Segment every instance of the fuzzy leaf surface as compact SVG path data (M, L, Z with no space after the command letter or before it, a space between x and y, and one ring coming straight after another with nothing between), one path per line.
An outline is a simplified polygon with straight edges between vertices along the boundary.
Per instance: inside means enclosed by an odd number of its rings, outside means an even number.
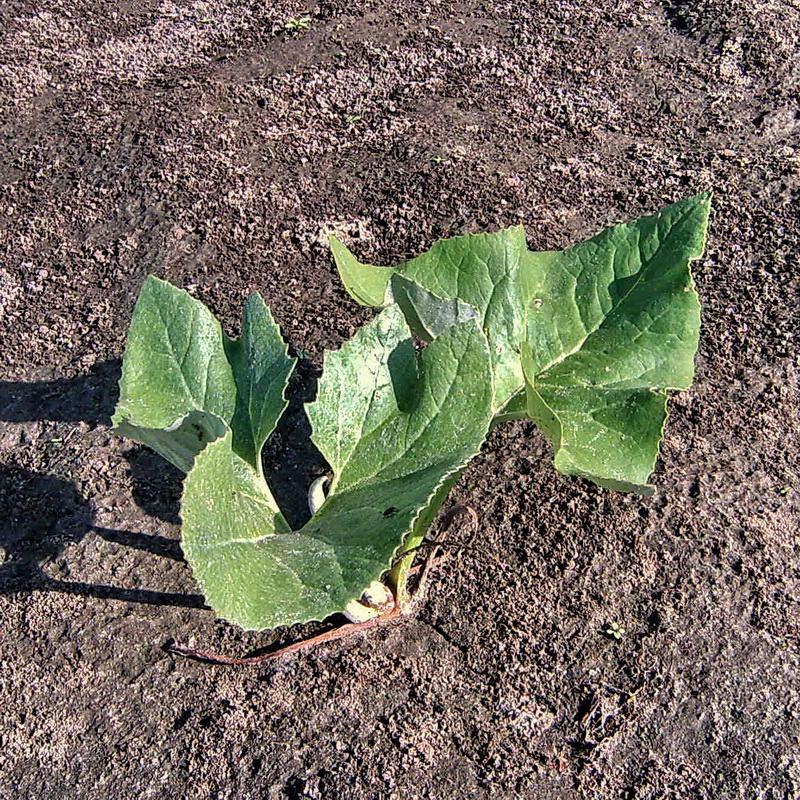
M237 390L235 409L231 423L234 451L260 471L261 467L260 455L264 444L274 429L287 404L284 395L288 381L297 361L287 355L287 347L269 309L260 295L254 292L247 299L243 315L242 336L237 340L226 339L226 352L232 368Z
M119 433L146 444L185 472L189 469L195 455L210 441L222 434L233 413L236 401L236 386L232 370L225 354L223 333L218 321L202 303L183 291L151 275L143 285L133 312L123 361L119 400L112 421Z
M322 618L343 609L385 571L418 517L429 505L441 485L477 453L492 421L491 386L484 378L490 362L486 338L474 321L457 323L417 356L401 311L392 304L338 351L326 354L317 400L306 408L313 425L313 440L335 470L330 494L320 510L299 532L288 532L263 479L233 451L230 434L215 442L199 455L186 481L182 506L184 550L209 602L220 615L247 628L258 629Z
M196 455L210 442L222 437L232 425L234 449L260 471L260 450L285 407L283 394L295 360L289 359L278 328L259 294L250 295L246 303L241 340L232 341L224 334L218 321L202 302L166 282L152 276L145 281L133 312L120 380L120 397L112 420L117 432L151 447L185 472L190 469Z

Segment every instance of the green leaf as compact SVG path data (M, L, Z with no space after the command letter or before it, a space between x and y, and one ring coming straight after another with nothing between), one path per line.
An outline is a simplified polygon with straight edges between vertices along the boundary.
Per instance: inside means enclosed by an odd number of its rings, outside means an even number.
M478 314L475 309L457 298L441 298L413 282L396 273L392 277L390 283L392 294L395 301L403 312L406 320L414 335L426 342L430 342L454 324L472 319L478 319Z
M664 209L660 214L608 229L588 241L564 251L528 252L520 228L477 236L464 236L441 241L420 257L390 270L359 264L343 247L336 263L349 274L383 281L372 299L395 295L415 333L426 340L441 332L468 307L476 308L492 351L495 422L530 416L545 429L557 448L556 466L566 473L585 475L600 483L650 493L646 481L654 465L666 413L663 399L649 390L685 389L691 384L699 331L699 303L687 265L703 253L710 200L708 195L699 195ZM387 272L392 273L388 293L385 286ZM521 361L528 380L524 390ZM582 390L569 398L566 389ZM627 393L612 399L611 391ZM625 409L632 415L626 424Z
M529 418L527 396L526 392L524 389L512 397L506 405L495 417L493 423L494 425L513 420L527 418Z
M417 355L399 307L391 305L338 351L326 354L317 400L306 408L313 427L312 439L335 472L330 495L362 483L405 476L447 459L463 464L464 436L469 443L465 449L475 452L481 443L475 439L488 428L487 408L491 391L486 380L486 340L474 320L456 324Z
M296 359L288 358L288 349L268 308L259 294L253 293L248 298L245 305L241 339L234 341L226 340L227 354L232 367L237 389L236 405L231 424L233 432L233 450L260 472L262 468L260 454L266 440L274 429L287 404L284 395L287 383L296 363Z
M392 270L358 262L349 250L335 236L329 235L329 241L333 256L343 283L349 294L360 304L366 306L383 306L391 302L391 297L387 295Z
M397 593L397 601L402 605L406 605L410 599L407 588L408 578L416 556L416 551L420 546L453 487L461 476L463 469L449 476L439 487L416 519L412 528L405 539L402 550L395 558L393 567L389 579L389 585L394 586Z
M125 419L120 419L115 415L116 424L113 430L116 434L126 437L147 445L184 472L188 472L197 454L209 443L224 435L229 428L224 420L211 413L194 410L189 412L173 425L163 429L142 427L131 424Z
M195 455L209 442L221 435L234 410L236 399L236 387L232 371L225 354L223 333L217 320L203 304L186 293L152 276L145 281L133 312L120 380L120 396L112 421L118 433L146 444L184 471L189 469Z
M493 408L498 412L524 385L518 347L524 336L524 308L519 277L520 264L527 254L524 232L521 227L513 227L490 234L469 234L437 242L430 250L406 263L390 269L360 264L341 243L332 244L335 259L345 286L356 301L366 305L380 305L386 301L388 284L393 274L398 274L439 299L456 298L461 302L460 308L467 306L475 310L488 339L492 358ZM419 326L426 303L412 303L406 295L402 302L406 310L413 309L410 321L415 328ZM416 333L426 339L424 324ZM433 316L439 315L442 310L440 303ZM402 284L407 296L409 284ZM441 317L436 328L441 330Z
M666 396L663 392L647 390L619 390L587 389L571 387L567 389L541 385L535 389L529 388L528 409L531 417L556 446L555 467L566 475L583 476L606 488L648 495L654 492L646 483L653 470L666 418Z
M200 455L186 481L182 509L185 551L210 603L220 615L248 628L258 629L321 618L342 610L389 567L393 556L442 485L478 452L491 420L491 387L485 379L490 363L486 338L474 321L457 323L417 356L401 311L392 304L337 352L327 354L316 401L307 407L313 427L313 440L335 471L330 494L320 510L299 532L288 533L264 481L232 449L230 435L213 443Z
M181 469L188 472L197 454L210 442L222 437L232 425L234 449L260 472L260 451L286 405L283 394L295 360L289 359L280 332L259 294L250 295L245 308L242 339L233 342L225 336L218 321L201 302L167 283L151 276L145 281L133 312L123 363L119 399L113 420L116 432L148 445Z
M588 241L559 253L530 253L523 266L522 293L527 302L527 335L522 350L527 386L528 412L556 446L556 467L565 474L586 476L601 485L649 494L653 488L645 484L653 468L666 416L666 389L684 389L691 384L700 323L700 307L688 264L703 254L710 202L709 195L699 195L664 209L660 214L608 229Z

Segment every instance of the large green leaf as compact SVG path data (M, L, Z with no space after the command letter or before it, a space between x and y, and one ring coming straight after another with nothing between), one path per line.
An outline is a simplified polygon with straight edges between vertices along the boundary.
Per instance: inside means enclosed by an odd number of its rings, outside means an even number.
M361 264L338 242L332 239L333 254L348 291L363 304L379 304L396 299L416 335L428 340L476 308L492 349L495 422L530 416L544 429L556 447L556 467L568 474L584 475L605 486L650 493L646 482L654 466L666 414L664 389L685 389L691 384L699 327L699 302L691 280L689 261L702 255L710 201L708 195L699 195L664 209L660 214L610 229L566 251L528 252L519 227L480 236L464 236L439 242L425 254L393 269Z
M513 227L491 234L470 234L440 241L424 254L394 268L382 268L360 263L337 239L331 237L333 255L345 286L353 297L363 304L380 305L392 299L391 278L396 274L428 292L415 291L408 283L402 284L405 290L401 302L416 336L426 339L441 328L443 299L454 298L461 302L449 310L454 320L467 315L466 306L474 309L488 338L492 360L493 408L497 412L524 387L518 346L524 337L524 307L518 274L521 262L527 253L524 232L521 227ZM419 321L434 319L440 326L433 332Z
M700 307L688 264L703 254L710 199L701 194L664 209L660 214L608 229L596 237L560 253L529 253L522 270L522 293L527 305L527 334L522 351L527 386L528 412L554 443L557 468L566 474L586 476L603 486L647 493L653 489L645 484L654 466L666 415L665 389L686 389L693 379L693 359L699 339Z
M248 628L257 629L321 618L343 609L388 568L394 555L441 485L478 452L492 419L491 384L485 379L491 364L486 338L474 320L455 324L417 356L400 309L392 304L337 352L327 354L316 401L308 406L314 441L335 471L330 494L318 513L298 532L287 532L264 480L233 451L230 434L212 444L201 453L186 480L182 506L184 549L211 606L222 616Z
M118 433L148 445L184 471L189 469L195 455L208 443L222 434L233 413L236 400L236 387L232 371L224 350L224 336L218 321L203 304L186 293L151 275L144 283L133 312L122 369L119 400L112 421Z
M286 346L260 295L251 295L246 304L241 340L233 342L225 336L218 321L200 301L152 275L144 283L132 315L120 382L120 397L112 420L117 432L151 447L181 469L188 472L196 455L210 442L224 435L229 425L233 425L235 450L260 471L260 449L286 405L282 395L295 361L286 357Z

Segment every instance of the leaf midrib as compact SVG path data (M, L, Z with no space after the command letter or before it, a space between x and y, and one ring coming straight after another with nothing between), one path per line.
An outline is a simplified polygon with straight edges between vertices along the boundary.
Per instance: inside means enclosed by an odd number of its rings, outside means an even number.
M540 370L534 379L535 382L555 366L564 362L570 357L580 351L589 339L593 336L606 324L608 320L629 297L645 278L654 260L662 250L676 229L695 210L692 204L688 209L684 210L680 217L672 224L666 237L659 242L659 246L650 257L643 264L639 271L635 281L624 295L611 307L594 329L586 333L582 340L570 351L559 356ZM562 387L565 388L596 388L588 386L586 387ZM614 255L618 249L615 244ZM641 253L638 240L637 247ZM637 230L637 236L641 238L640 234ZM538 381L546 385L546 381Z
M460 374L463 359L458 359L456 368L453 372L447 389L441 403L437 403L437 408L410 443L406 439L401 453L396 457L379 467L377 471L363 477L354 483L347 485L344 491L350 491L373 480L390 467L398 463L418 441L422 438L439 416L442 408L452 393L452 388ZM385 419L369 433L367 438L374 436L389 423L394 423L398 425L404 424L407 429L412 418L418 411L419 405L415 410L410 412L404 412L398 409L399 419L393 418ZM340 470L340 475L344 474L345 469L350 463L351 458L350 457ZM415 472L430 468L436 461L421 468L418 468ZM425 385L426 390L430 390L430 383L428 380ZM362 444L363 439L357 443Z

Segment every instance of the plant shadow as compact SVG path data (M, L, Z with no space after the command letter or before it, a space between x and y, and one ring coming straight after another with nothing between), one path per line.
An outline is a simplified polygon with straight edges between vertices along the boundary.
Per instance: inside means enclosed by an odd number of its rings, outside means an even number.
M179 510L184 475L180 470L153 451L143 445L137 445L123 455L129 466L132 497L138 506L151 516L172 524L180 524Z
M6 523L0 530L0 546L4 552L0 569L0 595L29 591L55 591L70 594L154 605L168 605L195 608L206 608L202 596L100 585L77 581L68 581L52 578L45 572L45 566L57 559L67 545L76 543L92 531L107 541L173 560L183 560L178 542L161 536L107 528L95 525L93 511L71 482L8 465L0 465L0 505L4 510Z
M82 497L73 482L8 463L0 463L0 514L6 523L0 528L0 595L28 591L55 591L70 594L148 604L206 608L203 596L116 587L50 578L44 567L58 559L66 546L78 542L91 532L110 542L174 560L184 560L178 542L165 537L98 526L90 503ZM262 453L266 476L292 529L298 530L308 519L307 489L314 477L327 473L329 467L311 440L311 427L302 405L315 397L318 369L302 357L288 387L289 405ZM94 365L85 375L44 381L0 381L0 422L17 423L39 421L86 423L91 426L109 426L118 391L119 359ZM183 473L145 446L137 445L125 453L131 477L133 500L147 513L169 523L179 523L179 506Z
M329 466L311 439L311 426L303 405L313 400L316 394L317 380L320 370L307 359L300 358L290 381L287 391L289 403L276 428L267 441L263 451L262 458L266 479L284 515L292 530L299 530L311 516L308 506L308 488L315 478L330 472Z
M14 464L0 463L0 516L5 521L0 530L0 595L26 591L49 591L148 604L206 608L202 596L99 585L83 582L54 579L46 573L44 567L58 558L67 544L75 543L91 532L111 542L175 560L183 560L178 541L138 532L111 529L96 525L92 508L71 482L50 475L34 472ZM86 423L90 425L110 425L110 417L116 399L120 362L115 360L96 364L84 375L47 381L0 381L0 421L12 423L43 421ZM170 522L176 521L181 474L170 465L138 447L127 455L130 466L134 497L144 510Z
M87 373L73 378L60 378L38 381L0 381L0 421L11 422L41 421L72 422L82 421L94 425L111 425L110 418L118 393L117 384L120 372L120 361L116 359L93 365Z
M24 422L41 421L86 423L91 426L110 426L112 413L117 399L121 361L116 359L95 364L87 373L73 378L60 378L48 381L0 381L0 422ZM169 523L178 523L182 473L148 448L138 445L124 454L129 465L133 500L147 513Z

